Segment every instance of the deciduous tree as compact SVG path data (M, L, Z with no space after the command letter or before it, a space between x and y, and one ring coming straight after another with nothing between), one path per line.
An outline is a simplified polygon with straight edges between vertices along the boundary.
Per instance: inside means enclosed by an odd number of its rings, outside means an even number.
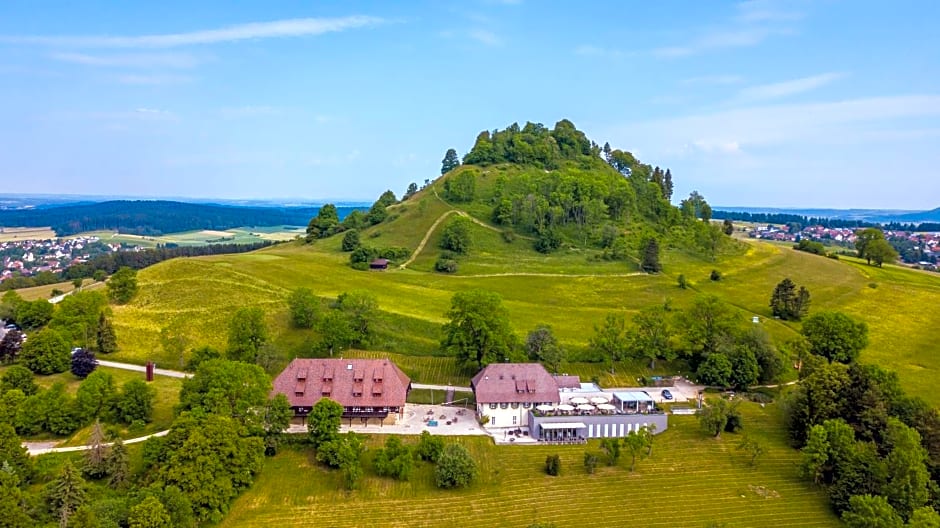
M139 379L134 379L126 382L123 386L115 406L115 411L119 419L125 423L129 424L137 421L150 422L152 417L154 402L156 395L156 391L145 382Z
M211 360L201 364L193 377L184 380L180 396L179 412L201 410L205 412L229 417L246 426L248 431L253 434L260 434L263 430L264 409L268 401L268 396L272 388L270 378L259 366L235 361Z
M291 320L291 324L296 328L306 329L313 328L317 320L320 307L320 303L319 299L310 288L301 287L294 290L288 298L288 304Z
M68 344L57 331L47 328L33 334L23 346L21 352L21 360L25 366L37 374L47 375L68 371L70 364L70 350Z
M468 451L461 444L449 444L444 450L437 463L435 474L435 481L438 488L451 488L468 486L473 481L477 474L477 465Z
M73 375L79 378L85 378L97 368L98 362L93 352L80 348L72 352L70 369Z
M76 409L82 421L86 423L108 414L116 402L117 389L110 373L102 371L95 371L83 380L76 392Z
M325 443L333 441L338 437L342 416L344 409L339 403L328 398L324 397L319 400L313 407L307 418L307 424L309 439L314 448L318 448Z
M129 528L169 528L172 526L170 517L162 503L155 496L148 496L141 502L130 508L128 518L128 524Z
M449 220L443 229L441 242L440 244L441 248L463 255L469 254L473 244L473 240L471 230L471 221L465 217L457 216Z
M533 331L529 332L526 339L525 346L529 359L540 362L553 372L557 373L561 363L564 358L564 350L554 335L550 326L546 325L538 325Z
M260 350L268 341L269 335L266 323L264 310L259 307L244 307L237 310L229 324L227 358L248 363L255 363Z
M125 304L131 301L138 291L138 284L135 270L125 266L121 268L111 276L107 283L108 296L112 302L119 304Z
M905 525L902 519L883 496L857 495L850 498L850 509L842 513L842 519L848 528L901 528Z
M481 368L493 362L500 361L510 356L516 345L516 340L509 323L509 315L498 294L483 290L469 290L456 293L452 299L450 311L445 315L450 319L443 327L443 338L441 344L443 350L457 357L459 362Z
M656 359L671 360L677 355L670 342L672 335L667 311L665 306L654 306L642 310L633 317L633 325L627 332L628 347L631 354L635 357L649 360L650 368L656 369Z
M802 333L808 342L812 353L822 356L832 362L850 363L855 361L859 354L868 344L868 325L863 321L858 321L841 312L825 311L811 316L803 322Z
M353 331L353 342L359 345L364 345L369 342L373 334L372 328L378 315L379 309L377 298L373 293L367 290L353 290L339 295L336 302L336 306L347 318Z
M594 326L595 333L590 342L591 347L601 352L605 360L609 360L610 369L613 374L614 368L614 363L623 359L629 344L627 336L625 321L623 315L618 313L611 313L607 315L603 324Z

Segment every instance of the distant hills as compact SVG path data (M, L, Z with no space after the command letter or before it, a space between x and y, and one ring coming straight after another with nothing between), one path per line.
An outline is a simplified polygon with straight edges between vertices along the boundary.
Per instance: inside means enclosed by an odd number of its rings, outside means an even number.
M940 207L927 211L871 209L839 209L817 208L783 208L761 207L727 206L716 206L714 210L724 212L736 212L756 214L785 215L796 215L811 218L825 218L874 223L907 223L940 222Z
M245 226L274 226L281 225L306 226L310 219L318 213L320 207L267 207L188 203L162 200L117 200L105 202L57 205L46 202L27 209L10 209L0 210L0 227L40 227L49 226L61 237L88 231L101 230L115 230L122 233L151 236L157 236L168 233L205 229L222 230ZM343 217L357 207L338 207L339 217Z

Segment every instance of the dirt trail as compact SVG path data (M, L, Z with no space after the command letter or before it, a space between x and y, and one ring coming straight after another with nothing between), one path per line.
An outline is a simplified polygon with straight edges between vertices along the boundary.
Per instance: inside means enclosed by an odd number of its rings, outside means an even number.
M417 257L424 248L429 239L439 224L448 216L455 213L460 213L453 209L442 214L432 225L408 260L399 266L399 269L406 269Z

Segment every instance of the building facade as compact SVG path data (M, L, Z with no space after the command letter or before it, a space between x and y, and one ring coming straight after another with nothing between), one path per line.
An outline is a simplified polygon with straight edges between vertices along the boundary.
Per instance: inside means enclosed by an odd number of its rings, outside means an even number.
M560 402L558 387L554 379L541 364L531 363L494 363L481 370L470 382L475 395L477 416L485 428L528 427L529 411L540 405L556 404Z

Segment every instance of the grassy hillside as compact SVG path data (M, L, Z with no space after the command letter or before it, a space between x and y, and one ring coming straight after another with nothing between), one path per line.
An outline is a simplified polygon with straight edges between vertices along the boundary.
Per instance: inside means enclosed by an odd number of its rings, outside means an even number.
M624 275L620 269L598 268L593 276L561 267L550 275L517 271L512 262L504 262L499 274L449 276L408 269L380 273L355 271L346 265L346 254L336 251L339 241L331 238L311 246L300 244L284 245L249 254L225 255L168 261L139 272L141 292L130 305L114 308L121 352L116 357L141 362L151 358L164 365L178 364L179 358L166 357L159 346L158 332L168 325L178 325L190 336L190 345L224 346L228 319L239 306L258 305L264 307L278 347L288 354L308 353L317 337L311 332L288 329L285 298L292 289L305 285L327 300L351 289L367 289L376 295L383 313L379 341L371 348L415 356L437 355L438 329L454 292L471 288L483 288L499 292L509 310L513 326L520 336L540 323L551 324L564 345L573 351L584 350L594 327L609 311L624 310L629 313L668 299L678 308L687 305L699 292L714 293L741 309L743 316L760 315L766 328L779 342L795 335L799 325L771 320L768 300L775 284L787 276L812 291L812 310L840 309L869 322L871 342L861 358L898 371L911 392L940 404L940 395L930 390L930 381L940 375L940 359L931 343L932 329L940 326L940 312L929 309L940 292L940 277L890 266L880 270L849 260L836 261L761 242L749 242L747 251L714 263L694 258L674 250L664 253L664 275ZM448 382L458 372L454 366L441 379L415 366L416 380ZM599 365L572 365L568 370L603 375ZM675 286L679 272L692 281L692 288L684 291ZM708 280L711 269L719 269L725 276L719 283Z
M752 404L741 406L749 433L766 445L766 452L752 468L746 455L735 448L740 436L727 434L720 440L713 440L700 431L694 416L670 417L670 429L657 437L652 457L638 462L636 473L630 473L628 456L621 459L617 467L599 467L596 475L587 475L582 465L585 446L494 446L488 438L470 437L447 439L466 445L480 465L480 480L467 490L441 491L433 486L432 466L422 464L410 482L401 483L372 476L367 451L366 476L357 492L345 493L338 473L316 465L311 452L286 450L267 462L255 485L236 501L221 527L298 526L525 526L535 521L554 522L558 527L585 526L701 527L713 522L726 526L839 526L839 522L829 510L824 492L799 479L797 468L799 453L788 447L773 405L763 408ZM562 459L562 475L554 478L544 474L545 457L557 453ZM370 438L369 447L378 447L385 439L377 435ZM596 451L596 441L586 447Z

